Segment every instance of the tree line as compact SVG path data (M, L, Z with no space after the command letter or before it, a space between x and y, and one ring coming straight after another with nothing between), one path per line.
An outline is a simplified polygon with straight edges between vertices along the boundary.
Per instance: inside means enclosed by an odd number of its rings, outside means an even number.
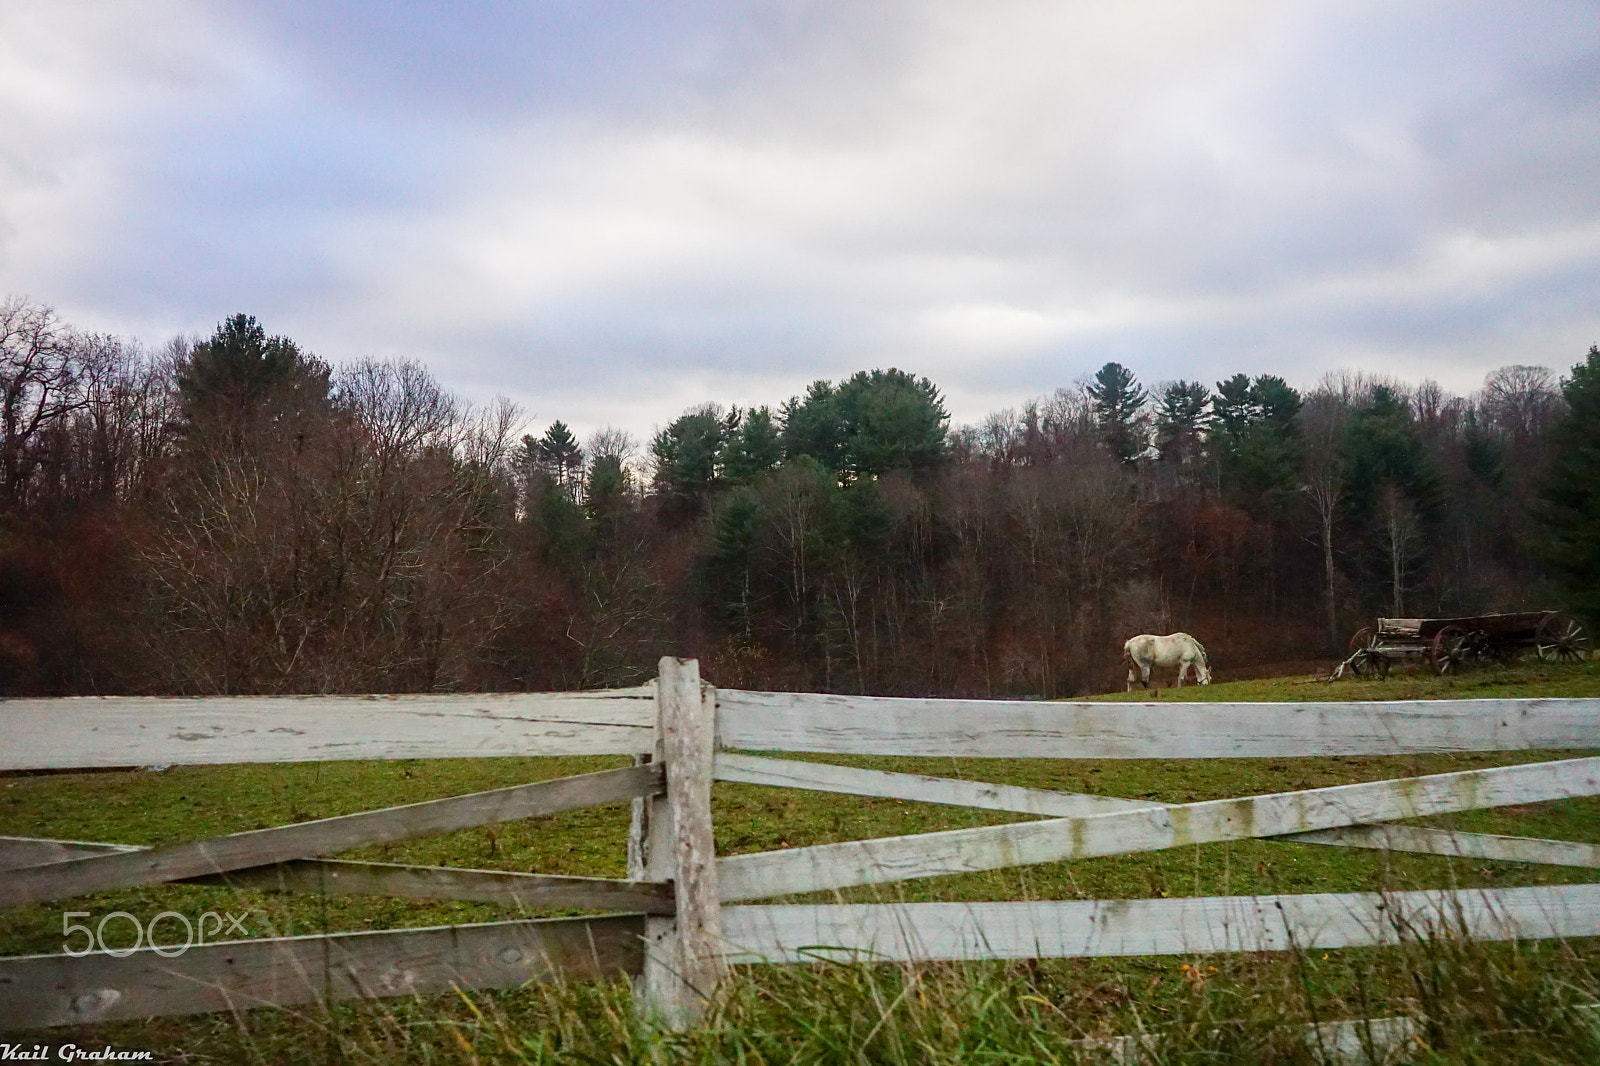
M561 420L530 433L512 404L465 405L415 362L364 360L335 368L241 313L224 320L209 339L178 338L159 350L69 327L50 308L15 297L0 304L0 679L8 694L333 692L592 688L651 677L660 654L698 655L706 676L723 686L884 693L1065 696L1106 688L1127 635L1183 629L1202 638L1223 675L1252 663L1332 657L1371 615L1453 615L1563 605L1594 617L1600 519L1587 490L1600 463L1600 351L1560 379L1543 366L1504 366L1470 397L1371 375L1335 372L1303 393L1273 374L1144 385L1122 364L971 426L953 427L936 384L897 369L862 371L768 407L696 406L640 442L608 428L581 442Z

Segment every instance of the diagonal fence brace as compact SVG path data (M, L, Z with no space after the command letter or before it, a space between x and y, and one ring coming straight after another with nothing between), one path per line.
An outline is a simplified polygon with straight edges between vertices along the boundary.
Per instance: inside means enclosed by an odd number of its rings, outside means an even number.
M1274 836L1483 808L1600 794L1600 758L1585 758L1485 769L1015 824L838 843L728 857L718 860L718 876L723 901L735 901L1032 864L1158 850L1182 845Z
M294 824L153 849L83 858L14 870L0 880L0 906L54 900L89 893L171 881L314 857L369 844L387 843L656 794L664 788L661 766L647 764Z
M715 764L716 780L1005 811L1047 817L1083 817L1115 811L1167 808L1165 803L980 782L731 753L717 753ZM1600 867L1600 845L1419 827L1368 824L1264 838L1282 841L1481 859L1591 868Z

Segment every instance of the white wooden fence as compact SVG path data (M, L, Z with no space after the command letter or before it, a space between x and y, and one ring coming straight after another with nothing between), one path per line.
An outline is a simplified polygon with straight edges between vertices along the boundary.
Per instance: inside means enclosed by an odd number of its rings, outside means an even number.
M1600 885L1367 894L985 903L753 905L746 901L867 884L1250 838L1600 868L1599 846L1388 824L1433 814L1600 794L1600 758L1577 758L1180 805L858 769L739 752L1078 759L1272 757L1600 748L1600 699L1552 699L1279 704L1063 703L881 698L717 690L701 683L696 662L664 658L658 681L640 688L591 693L456 696L14 700L0 702L0 770L327 760L601 754L633 754L634 766L160 848L0 837L0 906L61 900L81 894L170 881L625 911L610 915L211 943L172 958L145 947L126 957L50 955L0 959L0 1031L101 1020L519 985L535 979L634 975L640 1003L674 1026L697 1017L730 964L849 958L904 960L1134 955L1374 945L1446 926L1483 938L1600 936ZM715 857L710 798L713 779L1029 813L1038 821ZM336 851L631 799L629 881L330 860Z

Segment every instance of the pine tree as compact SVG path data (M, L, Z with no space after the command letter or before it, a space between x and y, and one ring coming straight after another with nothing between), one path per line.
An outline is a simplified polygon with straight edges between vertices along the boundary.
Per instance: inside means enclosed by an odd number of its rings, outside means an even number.
M783 446L779 431L770 409L764 406L749 411L736 432L731 435L727 443L723 464L727 479L734 484L742 484L775 467L783 459Z
M948 416L939 389L929 380L892 368L858 372L835 387L826 381L814 381L803 398L792 398L782 408L784 453L786 458L810 457L835 474L842 484L897 470L923 476L939 468L948 457Z
M1251 381L1248 375L1240 373L1216 384L1216 393L1212 399L1212 409L1215 420L1216 434L1223 438L1241 436L1252 419Z
M1117 362L1107 362L1096 375L1093 382L1086 387L1092 401L1102 441L1113 456L1123 463L1131 463L1142 455L1147 445L1147 432L1139 418L1147 399L1147 394L1130 371Z
M679 518L697 517L705 510L715 491L725 483L721 464L727 439L740 422L737 409L725 416L718 406L709 404L685 413L656 434L650 445L655 468L653 489L664 501L668 512Z
M583 462L583 452L570 430L562 421L556 420L537 443L537 458L541 466L548 471L555 482L570 494L575 493Z
M1377 385L1346 427L1341 452L1347 474L1345 500L1353 529L1366 538L1370 554L1369 574L1378 586L1386 586L1391 611L1399 612L1407 584L1407 577L1427 556L1428 545L1436 531L1442 500L1440 482L1405 398L1386 385Z
M191 428L201 421L220 419L238 424L264 411L275 414L322 407L329 397L331 368L320 360L302 352L294 342L282 336L268 336L254 317L240 313L223 320L211 338L197 345L177 367L176 380L185 417Z
M1566 588L1568 605L1591 621L1600 620L1600 551L1600 494L1594 491L1600 480L1600 347L1592 346L1584 363L1577 364L1560 386L1568 408L1553 430L1554 451L1541 486L1541 504L1537 516L1545 530L1541 551Z
M1263 375L1251 380L1247 375L1239 374L1219 383L1211 402L1214 417L1209 436L1223 494L1257 514L1281 509L1298 486L1297 470L1300 464L1299 431L1296 418L1302 403L1299 393L1277 376Z
M1207 422L1206 409L1210 400L1209 392L1201 382L1180 381L1168 383L1160 393L1156 415L1156 446L1163 461L1180 465L1188 465L1198 460L1202 446L1202 435Z

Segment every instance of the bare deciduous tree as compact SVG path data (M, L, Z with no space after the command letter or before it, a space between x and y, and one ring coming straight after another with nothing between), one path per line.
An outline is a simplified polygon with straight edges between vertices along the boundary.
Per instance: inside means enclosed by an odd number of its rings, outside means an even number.
M53 428L87 404L82 385L81 351L71 330L62 322L52 308L12 296L0 304L0 490L4 495L3 506L13 510L27 505L27 485L40 459L40 446Z
M1379 498L1382 527L1382 547L1390 569L1391 611L1394 617L1404 617L1404 599L1411 566L1422 540L1422 524L1415 507L1398 486L1392 484L1384 486Z
M1337 571L1335 563L1334 530L1345 493L1344 470L1338 447L1345 432L1349 408L1337 394L1329 389L1319 389L1305 396L1298 418L1305 446L1302 491L1310 502L1317 521L1317 542L1321 551L1329 647L1337 647L1340 641L1337 595Z
M1561 407L1562 401L1551 371L1544 366L1512 365L1493 370L1486 378L1482 392L1481 409L1494 425L1508 435L1514 448L1523 448L1541 436Z

